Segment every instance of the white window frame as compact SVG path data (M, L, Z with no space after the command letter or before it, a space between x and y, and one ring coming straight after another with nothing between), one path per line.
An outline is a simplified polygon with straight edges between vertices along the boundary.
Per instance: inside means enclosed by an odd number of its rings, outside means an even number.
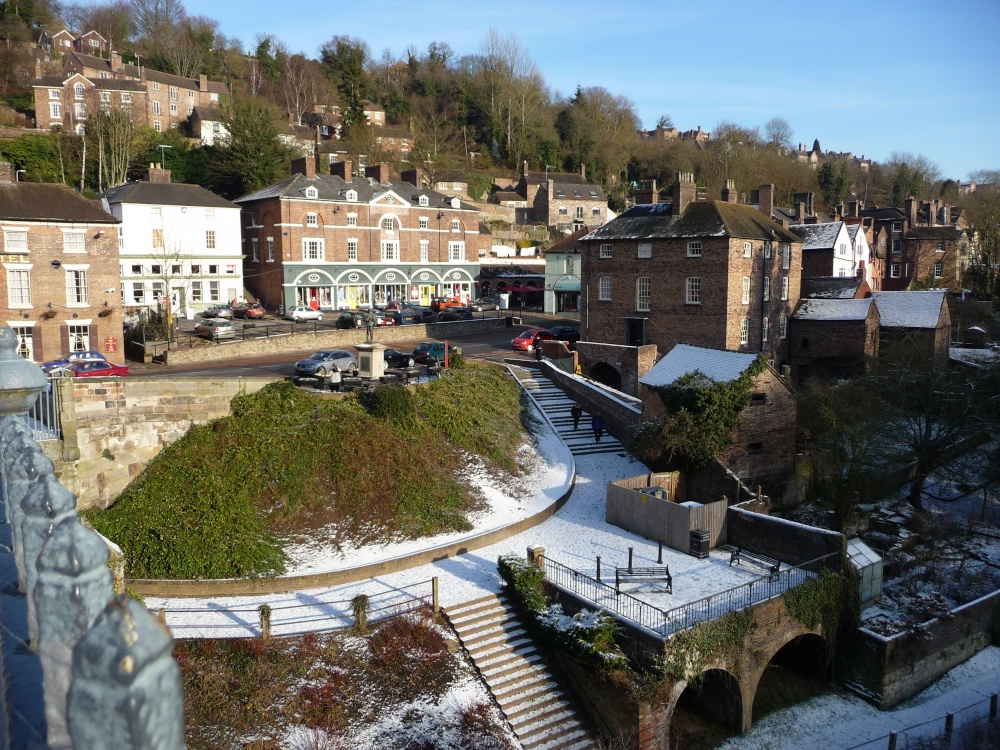
M358 252L359 242L357 238L349 238L347 241L347 257L348 261L358 261Z
M700 241L688 241L686 247L686 257L695 258L699 258L703 256L703 243Z
M221 301L220 285L220 281L209 281L209 302L217 302Z
M380 244L381 252L381 258L382 262L392 262L399 261L400 255L400 244L398 240L382 240Z
M613 256L613 244L601 244L599 248L599 258L604 259L611 259Z
M89 306L88 282L87 275L88 266L63 266L66 273L66 298L68 307L85 307Z
M81 83L76 83L73 88L74 88L74 99L79 101L84 99L86 90L84 85Z
M152 104L152 115L160 115L162 114L160 102L155 99Z
M61 104L57 102L50 102L50 118L57 119L61 119L62 116L61 111Z
M740 345L747 345L749 342L749 320L745 318L741 320L740 329Z
M462 227L461 226L461 221L457 219L453 219L451 222L451 232L456 233L461 232Z
M153 128L155 132L162 132L162 128L161 121L159 120L155 120L153 124Z
M428 262L429 256L429 240L420 240L419 244L420 262Z
M28 229L9 229L4 231L4 252L10 254L27 254L29 251L28 238Z
M779 317L779 339L783 340L787 338L787 317L783 315Z
M762 319L761 339L764 344L768 341L768 336L769 322L766 317Z
M771 254L772 246L770 241L765 241L764 246L764 259L771 259Z
M770 301L770 278L765 276L763 279L763 290L762 288L763 301L767 302Z
M380 225L383 232L390 233L394 233L397 228L397 223L395 217L385 217L380 221Z
M357 214L353 214L349 213L346 218L346 226L352 227L357 225Z
M205 230L205 241L206 249L217 249L216 234L215 230Z
M120 96L121 102L127 104L132 102L132 96L131 92L122 92Z
M429 204L429 198L425 195L419 195L418 198L418 205L421 207L427 207Z
M70 351L87 351L91 349L91 326L88 324L68 324L69 333Z
M200 280L191 281L191 301L199 303L203 301L203 286Z
M789 298L789 277L783 275L781 282L781 294L780 299L783 301L787 301Z
M651 288L651 277L644 276L636 278L636 311L645 312L649 312L651 308L651 299L652 295Z
M26 309L31 307L31 292L30 265L16 266L5 264L7 271L8 306L12 309Z
M266 262L274 262L274 241L273 237L266 237Z
M259 239L255 237L251 238L252 258L252 262L258 263L260 259L259 254Z
M564 274L575 274L575 260L573 256L568 256L564 258Z
M29 361L34 361L33 340L33 335L32 326L28 325L15 325L11 327L17 336L18 340L17 354Z
M890 278L901 278L901 263L891 263L890 266Z
M419 217L419 229L429 229L429 217Z
M61 100L61 93L60 89L49 89L48 92L50 100Z
M603 276L599 278L599 295L598 297L599 301L611 301L612 297L612 276Z
M789 270L791 263L791 247L789 243L781 243L782 260L781 265L782 270Z
M934 264L934 278L941 278L943 275L943 262L938 262Z
M745 275L742 279L742 290L741 303L745 305L750 304L751 288L751 278Z
M461 241L448 242L449 260L451 262L464 262L466 258L466 251L465 242Z
M637 246L637 258L642 259L648 259L652 257L652 247L651 243L645 242L640 242Z
M302 256L304 261L316 261L320 262L324 261L325 251L323 238L302 238Z
M100 101L103 103L110 103L111 99L111 93L103 90L100 94Z
M743 257L748 258L752 256L752 242L743 242Z
M314 212L308 212L306 215L306 226L315 227L319 225L319 220L318 213Z
M701 305L701 277L687 277L685 284L685 304L692 305Z

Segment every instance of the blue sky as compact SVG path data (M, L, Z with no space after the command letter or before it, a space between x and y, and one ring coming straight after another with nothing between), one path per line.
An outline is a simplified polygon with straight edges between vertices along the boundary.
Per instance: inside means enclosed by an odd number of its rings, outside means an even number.
M492 3L384 0L276 4L273 0L186 0L187 12L219 19L222 33L249 42L258 31L276 34L293 50L316 56L319 46L335 34L364 38L377 58L387 48L400 58L409 44L423 51L431 41L446 41L458 55L476 53L489 27L517 36L553 91L570 96L577 86L602 86L633 101L645 127L652 127L660 114L669 113L677 127L711 129L722 119L758 126L779 115L792 125L795 141L810 145L816 137L824 150L847 151L884 161L894 150L924 155L937 164L946 178L965 179L973 169L1000 169L1000 0L841 0L836 3L734 0L662 0L640 4L587 0L568 2L514 0Z

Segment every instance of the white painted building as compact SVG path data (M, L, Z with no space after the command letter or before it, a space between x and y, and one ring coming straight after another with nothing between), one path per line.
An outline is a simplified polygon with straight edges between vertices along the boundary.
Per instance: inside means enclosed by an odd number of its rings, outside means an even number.
M871 250L862 224L847 224L845 228L853 247L855 269L863 267L865 279L871 289L876 289L873 277Z
M860 261L868 265L867 243L865 243L866 251L863 256L857 255L846 224L840 221L822 223L793 225L788 228L802 239L803 245L802 277L855 277Z
M109 189L102 197L106 210L121 221L119 236L122 305L125 310L135 312L142 308L164 312L165 297L169 294L172 312L191 319L206 309L244 296L243 259L240 224L240 207L197 185L169 183L169 170L150 167L145 180Z

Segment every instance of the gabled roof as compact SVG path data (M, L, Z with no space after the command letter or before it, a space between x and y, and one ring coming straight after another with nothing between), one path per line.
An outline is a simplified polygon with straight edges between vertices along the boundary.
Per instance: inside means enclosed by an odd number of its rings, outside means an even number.
M589 231L585 228L581 228L565 237L543 251L545 254L554 253L560 253L579 252L581 248L580 239Z
M811 224L800 224L789 227L792 232L802 238L802 250L825 250L834 248L838 237L844 225L840 221L836 222Z
M802 300L798 308L792 317L799 320L853 321L866 319L874 303L871 298L864 299L810 299Z
M466 183L468 178L464 172L459 170L452 170L443 172L437 174L435 182L453 182Z
M553 180L554 183L558 183L580 185L587 185L588 183L585 177L577 173L567 173L548 171L529 171L524 174L524 179L530 184L536 184L543 185L547 184L547 180Z
M74 58L84 66L104 70L111 71L111 65L110 60L73 51L68 54Z
M946 304L946 290L928 290L926 291L888 291L872 292L872 297L875 301L883 327L912 328L937 328L941 313L942 306Z
M238 209L236 205L198 185L179 183L156 183L143 181L130 183L107 190L102 196L110 203L192 206Z
M699 372L719 382L727 382L737 379L757 358L759 354L727 351L684 344L678 344L659 361L639 381L645 386L668 386L689 373Z
M601 186L589 184L585 182L568 182L560 180L553 182L553 195L549 197L550 202L562 200L575 200L602 201L606 200L606 196Z
M750 206L719 201L697 201L689 204L680 217L671 216L671 203L659 203L634 206L616 218L585 236L584 241L673 238L726 237L745 239L755 239L799 243L801 239Z
M805 277L801 279L801 291L799 295L803 298L820 299L853 299L857 297L859 288L864 282L863 278L851 277Z
M119 223L117 219L105 211L97 204L83 197L65 185L50 183L17 182L19 183L0 183L0 220L20 221L42 221L88 223Z
M522 202L526 200L526 197L515 191L498 191L493 195L497 201L512 201L516 202L520 201Z
M194 108L191 116L193 120L198 120L208 122L221 122L223 117L220 111L213 107L203 106Z
M866 238L865 234L862 230L862 224L846 224L846 230L849 238L853 244L856 243L859 232L861 232L861 236Z

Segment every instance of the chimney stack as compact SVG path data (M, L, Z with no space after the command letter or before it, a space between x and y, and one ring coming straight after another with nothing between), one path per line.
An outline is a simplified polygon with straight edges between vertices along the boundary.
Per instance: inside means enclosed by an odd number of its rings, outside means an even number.
M658 192L655 179L641 181L636 194L636 204L653 204L658 203Z
M414 168L401 173L401 180L408 183L419 189L423 189L425 186L425 182L426 178L423 169Z
M692 173L678 173L678 184L674 187L671 211L671 215L676 216L681 216L689 204L695 200L697 196L697 187Z
M528 161L524 159L523 166L523 170L522 175L526 177L528 170Z
M836 209L836 218L839 220L843 220L845 216L845 205L842 201L837 204Z
M311 179L316 177L316 161L314 157L309 156L294 159L291 163L291 174L303 174L306 178Z
M112 50L110 53L110 64L111 70L116 72L121 71L123 67L122 62L121 54Z
M859 201L855 200L851 200L848 204L848 215L852 218L860 218L860 206Z
M760 212L764 214L769 219L773 218L774 200L774 188L773 184L764 184L759 187L758 192L758 203Z
M580 170L580 174L582 178L586 181L586 167L585 163L581 163Z
M906 199L905 206L905 213L908 224L908 228L911 228L917 225L917 212L918 202L911 196Z
M199 90L203 93L207 92L208 84L208 80L206 75L203 74L199 76Z
M797 193L796 197L795 210L795 220L796 224L805 224L806 213L805 202L797 199L800 197Z
M950 204L945 203L942 208L942 224L946 226L951 226L951 208Z
M728 203L738 203L738 194L735 188L735 180L726 180L724 187L721 192L722 201Z
M389 184L389 165L381 163L375 165L367 166L365 169L365 176L374 179L381 184Z
M352 170L352 162L349 160L330 162L330 175L341 177L346 183L351 183L353 179Z
M165 169L158 163L156 164L150 163L149 168L144 171L143 178L145 182L160 184L170 184L171 180L171 170Z
M0 162L0 184L13 182L13 174L11 162Z

